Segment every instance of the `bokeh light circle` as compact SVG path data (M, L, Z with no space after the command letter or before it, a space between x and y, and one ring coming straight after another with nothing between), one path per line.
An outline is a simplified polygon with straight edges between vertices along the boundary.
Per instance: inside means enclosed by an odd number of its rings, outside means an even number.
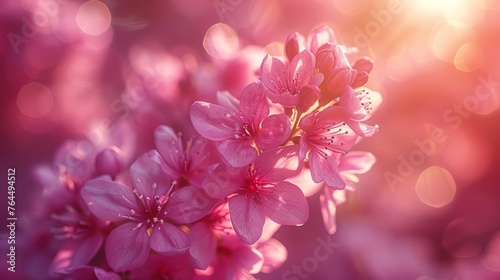
M35 118L41 117L47 114L51 110L53 103L53 99L52 92L45 86L39 83L34 82L26 85L21 88L17 97L17 104L21 112L26 115Z
M422 202L430 206L438 208L442 207L448 204L453 200L456 190L456 186L453 177L446 169L436 166L431 166L422 172L419 177L415 189L417 194Z
M76 21L80 29L85 33L92 35L99 35L105 32L109 28L111 21L111 14L107 6L103 3L99 1L91 0L81 5L79 9L76 17Z
M457 69L464 72L472 72L480 68L483 62L483 53L481 49L477 45L470 43L464 43L457 51L454 60L454 64Z

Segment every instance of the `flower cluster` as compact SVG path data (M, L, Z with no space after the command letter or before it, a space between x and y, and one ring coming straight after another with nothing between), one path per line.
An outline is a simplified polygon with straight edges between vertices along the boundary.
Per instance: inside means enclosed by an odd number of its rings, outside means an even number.
M356 49L338 44L332 29L325 26L313 30L307 38L297 33L290 34L285 42L283 57L263 56L255 81L241 87L241 92L218 91L215 96L191 103L187 108L190 121L159 125L154 132L154 148L131 161L133 152L113 141L104 146L87 145L83 151L81 142L72 142L59 151L55 166L37 170L43 181L46 201L57 197L46 210L53 219L53 234L64 242L52 261L51 272L54 277L84 278L87 274L99 279L157 279L163 277L177 279L253 279L253 274L272 271L286 260L286 248L272 236L281 225L292 226L304 225L310 216L307 197L323 188L320 197L323 219L328 233L335 233L335 209L345 198L346 191L353 191L359 174L367 172L375 162L374 156L367 152L349 151L362 138L374 135L379 127L365 123L381 102L380 94L363 87L374 64L366 57L351 62L357 56ZM173 128L193 125L188 137ZM192 73L193 80L203 75Z

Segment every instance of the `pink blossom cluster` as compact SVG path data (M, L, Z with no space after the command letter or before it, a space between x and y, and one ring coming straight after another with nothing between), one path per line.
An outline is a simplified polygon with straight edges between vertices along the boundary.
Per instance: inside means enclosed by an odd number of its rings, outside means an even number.
M159 125L154 132L155 147L135 158L119 145L126 132L119 132L109 145L97 146L85 141L69 141L58 151L54 166L38 170L45 186L43 194L53 221L52 235L63 242L52 261L50 271L54 278L143 279L254 279L253 274L271 272L286 261L287 250L273 235L281 225L301 226L309 219L309 209L306 197L321 190L320 201L325 228L331 235L336 231L335 216L336 206L345 201L346 191L353 191L359 175L368 171L376 160L371 153L350 150L360 139L374 135L379 127L365 123L381 103L380 93L364 88L373 65L369 58L357 58L356 50L339 44L331 28L325 26L313 30L307 38L297 33L290 34L284 43L284 57L264 56L257 72L257 79L243 87L240 92L218 91L210 101L195 101L188 107L190 119L180 123ZM191 126L195 129L188 137L173 127Z

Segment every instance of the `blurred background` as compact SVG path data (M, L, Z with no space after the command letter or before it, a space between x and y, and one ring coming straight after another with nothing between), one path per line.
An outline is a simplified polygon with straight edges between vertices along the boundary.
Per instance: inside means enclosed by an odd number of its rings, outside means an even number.
M16 209L20 220L31 212L30 205L37 197L36 183L31 173L35 166L52 162L57 148L67 139L89 139L95 146L104 145L120 131L119 140L131 159L153 147L153 130L159 124L181 125L187 116L184 112L194 98L208 97L221 88L237 92L256 77L253 72L260 64L265 53L278 53L288 33L296 31L306 35L318 25L328 24L334 29L340 43L358 48L360 56L370 56L376 62L367 87L380 92L384 98L382 106L369 122L380 126L379 134L362 142L354 149L370 151L377 157L377 162L369 173L362 175L357 192L349 193L347 202L337 209L338 230L330 237L323 227L317 194L309 198L311 217L303 227L283 227L275 235L288 249L288 259L279 269L269 274L258 274L258 279L500 279L500 165L496 162L500 151L500 1L490 0L220 0L81 1L77 0L3 0L0 4L0 60L1 170L6 174L8 168L16 168ZM215 47L203 42L208 29L219 22L228 31L220 38L225 43ZM329 254L325 258L314 257L319 245ZM32 264L19 258L19 268L29 269ZM1 210L0 218L5 221L7 213ZM2 193L2 209L7 201ZM336 244L326 249L324 243ZM16 230L21 235L22 226Z

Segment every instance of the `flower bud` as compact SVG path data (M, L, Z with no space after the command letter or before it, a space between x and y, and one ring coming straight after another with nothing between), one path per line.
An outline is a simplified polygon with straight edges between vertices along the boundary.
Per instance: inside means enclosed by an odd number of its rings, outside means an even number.
M360 72L365 72L368 74L372 71L373 67L373 60L369 58L365 57L356 61L352 67Z
M329 78L326 82L327 95L331 97L332 99L340 96L344 92L346 88L352 84L358 72L354 69L346 68L340 68L329 76Z
M334 68L337 62L337 58L335 55L334 49L334 45L329 44L325 44L320 48L319 48L316 54L316 68L318 68L320 72L327 76L330 71Z
M285 42L284 49L284 51L287 57L290 61L292 60L294 56L305 49L305 39L300 33L296 32L289 34Z
M124 165L122 156L117 152L118 148L114 147L110 147L105 149L98 153L95 160L95 164L97 175L109 175L113 177L113 178L122 170Z
M328 43L331 44L336 44L337 40L334 31L328 26L324 25L311 31L311 32L308 37L308 43L311 52L316 53L317 50L323 45Z

